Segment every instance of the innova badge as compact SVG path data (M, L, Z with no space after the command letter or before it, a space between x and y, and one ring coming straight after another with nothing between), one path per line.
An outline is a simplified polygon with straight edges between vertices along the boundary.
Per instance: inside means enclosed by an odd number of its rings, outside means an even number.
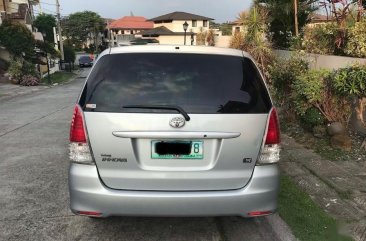
M185 124L185 119L182 117L176 117L172 119L171 119L169 123L171 127L172 126L174 128L180 128L184 126Z

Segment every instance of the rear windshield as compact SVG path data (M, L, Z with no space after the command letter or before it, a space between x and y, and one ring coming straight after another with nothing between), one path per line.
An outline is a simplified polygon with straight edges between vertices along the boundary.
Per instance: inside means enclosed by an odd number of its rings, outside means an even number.
M82 58L81 56L79 60L82 61L89 61L92 59L88 56L82 56Z
M268 113L271 107L271 103L262 79L251 59L241 57L221 55L151 53L135 53L133 54L115 54L103 56L97 63L89 77L80 99L79 103L85 111L110 112L175 112L164 110L130 109L122 107L128 105L175 105L181 107L188 113L212 114L217 113L227 114L232 113Z

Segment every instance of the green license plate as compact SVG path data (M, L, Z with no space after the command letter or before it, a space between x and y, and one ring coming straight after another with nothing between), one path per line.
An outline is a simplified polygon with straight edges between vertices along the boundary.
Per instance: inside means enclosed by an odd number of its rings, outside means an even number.
M154 159L203 159L203 141L163 141L155 140L151 142L151 158Z

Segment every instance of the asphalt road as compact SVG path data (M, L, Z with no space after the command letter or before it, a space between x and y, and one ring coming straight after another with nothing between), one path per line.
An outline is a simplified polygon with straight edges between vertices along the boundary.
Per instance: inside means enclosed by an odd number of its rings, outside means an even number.
M269 227L262 219L243 219L238 217L202 218L147 218L119 217L104 219L93 219L73 215L69 209L68 181L67 176L69 164L68 157L68 143L69 127L73 107L88 71L86 68L78 79L68 84L13 98L4 102L0 103L0 240L107 240L176 241L181 240L186 241L238 241L267 241L274 239Z

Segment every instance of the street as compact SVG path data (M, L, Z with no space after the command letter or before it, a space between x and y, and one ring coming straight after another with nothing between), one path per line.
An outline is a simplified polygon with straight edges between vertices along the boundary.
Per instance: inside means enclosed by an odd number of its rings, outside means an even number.
M12 98L0 103L0 146L1 150L0 165L0 240L147 240L187 240L191 241L198 240L228 241L245 240L251 241L262 240L274 240L267 223L262 218L254 219L244 219L237 217L182 218L116 217L104 219L93 219L86 217L75 216L69 209L68 178L68 139L71 116L73 107L80 90L90 69L83 69L80 75L71 83Z

